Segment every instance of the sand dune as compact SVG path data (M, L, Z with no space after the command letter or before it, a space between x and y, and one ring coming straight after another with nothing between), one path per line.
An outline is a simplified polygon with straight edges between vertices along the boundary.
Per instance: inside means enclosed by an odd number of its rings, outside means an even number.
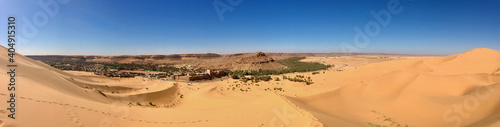
M362 127L368 125L434 127L457 126L500 126L500 65L500 52L484 48L470 50L461 54L442 57L423 57L374 63L341 71L330 70L320 74L312 75L308 73L285 74L290 76L299 75L311 76L315 84L310 85L288 81L277 81L261 82L257 85L230 79L219 81L189 84L139 78L121 79L101 77L92 74L61 71L42 63L17 54L16 58L19 72L18 79L16 121L6 117L9 112L0 108L0 126L59 126L63 127L78 126L250 126L293 126L297 127L312 126L357 126ZM251 91L230 90L236 83ZM7 89L0 89L0 96L4 102L8 95ZM0 66L6 66L7 55L0 55ZM265 89L279 87L287 91L269 91ZM1 74L0 79L5 82L10 77ZM6 49L2 47L0 54L7 54ZM0 71L7 72L6 68L2 67ZM2 107L7 106L3 102Z
M80 76L55 69L42 63L17 54L17 60L19 72L18 80L19 85L18 90L16 121L6 117L7 111L2 108L0 120L4 126L74 126L104 126L108 125L121 126L236 126L248 121L248 126L268 126L273 123L284 124L273 111L298 114L299 111L277 95L268 92L264 93L254 93L260 96L268 96L263 99L253 96L249 96L236 92L223 93L213 88L218 88L218 82L207 84L202 87L180 83L176 85L172 82L144 79L140 78L112 80L100 80L91 76ZM315 120L309 115L294 115L294 121L286 121L286 124L292 124L298 126L310 126ZM9 92L5 89L0 89L2 100L7 98ZM8 57L1 56L2 65L5 66ZM1 75L2 81L7 81L7 75ZM6 53L6 49L2 48L1 53ZM0 70L6 72L5 67ZM96 91L102 91L103 95ZM264 106L260 104L269 104Z
M500 52L488 49L475 49L464 53L447 57L425 58L420 58L405 60L371 64L354 70L348 70L344 76L359 76L354 79L359 83L343 84L343 87L333 91L312 96L299 98L299 102L306 104L303 108L311 108L331 116L345 119L355 123L371 123L389 126L394 123L402 125L419 126L449 126L486 125L493 124L499 120L497 116L500 114L498 107L500 103L498 99L500 95L497 91L500 90L500 76L492 74L500 68ZM455 104L463 109L457 108L465 112L463 116L455 112ZM331 75L338 76L331 80L336 80L349 79L347 78L342 78L341 75ZM333 118L318 118L323 121L327 121ZM385 117L390 118L390 120L385 120Z
M144 105L156 107L169 107L173 106L178 102L180 98L179 85L174 83L174 85L170 87L165 89L161 88L156 88L156 90L143 90L139 92L136 92L132 94L118 95L110 94L106 96L108 96L112 99L118 100L122 99L126 99L130 102L135 102L134 106L135 105ZM168 85L163 85L166 86Z

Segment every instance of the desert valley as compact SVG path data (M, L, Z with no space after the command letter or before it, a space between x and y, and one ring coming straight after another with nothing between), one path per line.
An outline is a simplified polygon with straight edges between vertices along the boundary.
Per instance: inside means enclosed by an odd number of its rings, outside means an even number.
M450 126L495 127L500 126L500 51L484 48L477 48L459 54L447 56L415 56L391 54L300 53L273 53L209 54L153 55L127 56L25 56L17 54L16 112L14 120L7 117L10 111L5 108L0 109L0 125L4 127L21 126L62 126L66 127L79 126L98 126L102 127L125 126L146 126L150 127L171 126L195 127L202 126L238 126L261 127L289 126L296 127L319 127L323 126L336 127L363 127L368 126L407 127L439 127ZM206 75L211 78L191 81L173 77L191 77L195 75ZM8 100L10 92L6 89L0 89L1 100ZM6 66L8 59L6 55L0 56L1 66ZM227 74L216 77L210 77L215 72L223 72ZM1 75L0 80L7 81L11 78L7 75ZM2 46L0 54L7 54L7 49ZM111 75L117 73L131 75L126 77ZM1 72L9 72L5 68L1 68Z
M0 0L0 40L0 82L0 127L500 127L500 14L500 0L471 1L467 0L230 0Z

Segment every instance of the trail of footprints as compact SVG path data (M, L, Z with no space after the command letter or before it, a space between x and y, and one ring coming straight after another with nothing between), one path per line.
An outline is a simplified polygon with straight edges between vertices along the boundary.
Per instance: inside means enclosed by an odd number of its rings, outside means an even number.
M131 121L135 122L139 122L155 124L186 124L191 123L191 124L204 122L208 122L209 120L186 121L179 122L171 121L152 121L140 119L136 119L127 117L123 117L109 113L110 112L99 111L94 109L88 108L81 106L68 104L66 103L62 103L51 101L40 100L27 97L20 96L19 98L37 102L41 103L45 103L63 106L66 107L66 111L68 111L70 118L70 120L76 124L81 127L83 127L83 123L81 123L74 112L71 112L74 110L71 108L78 108L92 112L101 113L101 114L122 119ZM6 94L2 93L0 93L0 95L4 96L8 96Z
M126 117L121 117L117 115L112 114L108 112L100 111L94 109L88 108L81 106L68 104L66 103L62 103L51 101L40 100L27 97L20 96L19 98L37 102L41 103L45 103L57 105L64 106L68 112L70 117L70 120L80 127L83 127L83 122L82 124L76 116L77 115L73 112L73 108L78 108L92 112L100 113L104 115L105 115L135 122L139 122L155 124L182 124L195 123L208 122L209 120L186 121L179 122L169 121L151 121L147 120L137 119ZM313 115L306 111L300 108L293 103L291 102L283 96L276 94L278 96L286 102L303 116L305 116L312 119L311 127L312 126L316 127L319 126L323 126ZM2 93L0 93L0 95L4 96L8 96L6 94Z
M289 100L285 97L277 93L275 93L277 96L284 100L284 101L301 115L311 119L311 121L310 126L313 127L323 127L324 125L320 122L319 121L316 117L309 112L303 109L302 109Z
M77 118L76 113L74 113L72 108L70 108L72 107L68 105L64 105L64 106L70 117L70 121L71 121L77 125L79 127L83 127L83 123L80 122L78 116Z

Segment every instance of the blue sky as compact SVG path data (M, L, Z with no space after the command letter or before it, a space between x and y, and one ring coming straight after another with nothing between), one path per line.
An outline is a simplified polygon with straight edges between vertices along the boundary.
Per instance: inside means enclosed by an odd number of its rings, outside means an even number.
M379 28L376 36L369 36L369 44L360 46L355 44L354 40L358 35L353 29L358 26L363 32L367 24L377 20L370 14L372 10L376 12L387 11L389 0L317 0L313 1L305 0L241 0L241 3L232 5L226 0L70 0L66 3L61 0L0 0L0 17L5 17L0 22L0 29L6 29L8 16L12 14L16 15L19 41L16 47L18 52L25 55L123 55L146 54L216 53L220 54L262 51L267 52L344 52L341 47L342 43L355 47L357 52L376 53L392 53L438 55L447 55L460 53L475 48L488 48L500 50L500 0L490 0L478 2L471 0L465 1L437 0L398 0L401 11L396 14L391 14L391 19L387 26ZM49 15L37 2L56 2L59 9L54 16ZM217 1L233 9L222 14L223 20L219 17L213 3ZM43 24L33 25L38 31L29 33L23 27L30 22L34 24L36 19ZM7 40L6 33L0 39ZM5 40L1 45L6 46ZM377 30L373 27L369 30Z

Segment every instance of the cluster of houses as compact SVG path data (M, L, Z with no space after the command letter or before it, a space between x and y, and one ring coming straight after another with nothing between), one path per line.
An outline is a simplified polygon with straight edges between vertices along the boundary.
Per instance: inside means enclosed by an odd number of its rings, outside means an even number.
M197 73L192 72L186 73L178 73L170 75L165 74L167 73L152 75L146 75L143 73L137 73L122 71L117 70L119 69L102 69L104 70L93 72L97 75L101 75L109 77L133 78L136 76L142 76L164 80L168 80L185 81L189 82L192 81L206 80L210 80L214 78L220 78L228 75L226 72L222 71L218 71L206 70L205 72Z
M144 71L142 70L144 69L131 69L127 68L115 69L110 69L110 67L100 64L86 63L80 62L82 63L74 62L63 62L43 61L51 66L62 70L85 71L88 72L93 72L97 75L101 75L109 77L118 77L129 78L133 78L136 76L140 76L145 75L142 73L121 72L118 70Z
M63 70L83 71L92 72L98 71L103 68L104 68L104 66L100 64L93 64L81 63L63 62L45 61L43 61L47 64L55 68Z
M220 78L228 75L226 72L222 71L217 71L207 70L204 72L200 73L196 73L192 72L184 74L185 73L176 74L168 76L166 75L159 75L155 77L158 79L177 80L180 81L191 81L206 80L210 80L214 78Z
M63 70L85 71L89 72L93 72L97 75L101 75L109 77L134 78L136 76L140 76L165 80L169 80L186 81L188 82L193 81L206 80L210 80L214 78L220 78L228 75L228 73L221 71L214 71L209 69L203 72L196 73L192 70L188 72L183 71L181 72L169 72L161 74L149 75L142 73L128 72L131 71L145 71L141 68L123 68L113 67L119 69L111 69L111 67L100 64L87 63L81 62L83 63L69 62L63 62L43 61L46 63L56 68ZM157 67L165 67L165 65L160 65Z
M134 78L136 76L140 76L144 75L143 73L139 73L123 72L118 72L118 70L116 69L110 69L106 71L102 70L104 71L95 71L94 74L99 75L101 75L109 77L113 77L130 78Z
M114 69L104 68L106 69L102 69L95 71L94 70L94 74L99 75L101 75L109 77L113 77L130 78L134 78L136 76L145 76L145 74L143 73L129 72L128 73L126 69L121 71L118 69ZM142 69L140 70L127 70L130 71L143 71Z

